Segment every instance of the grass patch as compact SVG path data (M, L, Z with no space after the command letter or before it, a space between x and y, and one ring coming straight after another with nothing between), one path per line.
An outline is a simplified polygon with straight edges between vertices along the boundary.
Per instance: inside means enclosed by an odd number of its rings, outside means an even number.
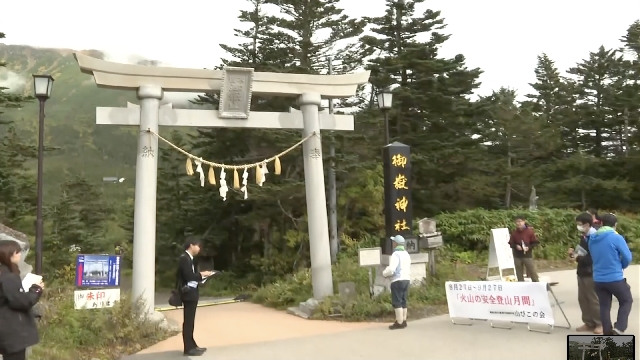
M40 343L33 348L29 360L91 360L95 359L106 360L114 360L119 359L123 356L135 353L175 334L146 319L140 318L136 313L137 306L132 306L130 298L123 293L122 300L112 308L106 309L84 310L74 310L73 288L67 287L52 287L44 292L44 295L40 302L44 317L39 321Z
M320 305L314 318L321 319L338 319L348 321L383 321L393 317L393 310L391 306L390 293L386 292L374 298L369 297L368 269L359 267L357 260L345 257L340 259L333 267L333 274L335 289L338 283L350 281L355 283L358 296L350 301L346 302L336 295L325 299ZM413 318L418 318L446 313L446 305L445 282L453 280L478 280L477 275L467 271L466 267L460 266L448 261L442 261L437 264L437 275L429 276L423 284L412 287L409 293L409 315ZM295 306L312 297L311 273L307 268L287 278L261 288L255 292L252 300L257 303L279 309Z

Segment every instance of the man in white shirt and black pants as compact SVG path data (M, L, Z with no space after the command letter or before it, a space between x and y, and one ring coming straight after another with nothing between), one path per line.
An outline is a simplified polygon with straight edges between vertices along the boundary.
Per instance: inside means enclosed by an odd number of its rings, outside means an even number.
M409 254L405 249L405 239L401 235L397 235L390 238L395 249L389 259L389 265L383 272L383 276L391 278L391 297L396 319L394 323L388 327L392 330L407 328L407 301L410 284L410 275L411 259Z

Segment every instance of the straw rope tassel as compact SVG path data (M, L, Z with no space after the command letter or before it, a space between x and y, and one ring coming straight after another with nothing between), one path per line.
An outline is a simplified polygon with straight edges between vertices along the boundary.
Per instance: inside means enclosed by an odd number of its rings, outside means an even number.
M255 180L257 184L260 184L262 180L262 173L260 165L259 165L255 167Z
M276 175L280 175L281 173L281 164L279 158L280 157L276 157L274 163L275 163L274 168L274 172Z
M187 157L186 164L186 172L188 176L193 176L194 174L193 165L190 157Z
M208 181L210 185L216 185L216 177L215 172L212 166L210 166L208 172Z
M234 169L234 176L233 185L234 189L240 189L240 185L239 176L237 169Z

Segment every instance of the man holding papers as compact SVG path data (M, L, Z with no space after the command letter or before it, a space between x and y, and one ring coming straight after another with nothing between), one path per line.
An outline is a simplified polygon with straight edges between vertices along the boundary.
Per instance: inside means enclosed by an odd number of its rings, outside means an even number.
M576 331L581 332L592 332L599 335L603 334L603 330L600 318L600 314L599 301L595 291L595 286L593 278L592 263L592 258L588 251L588 241L590 236L596 233L596 229L593 227L594 217L589 213L585 212L576 217L576 225L579 232L580 230L580 241L577 247L569 249L569 256L574 259L577 263L578 299L582 315L583 325L577 328Z
M524 282L524 268L532 282L538 282L539 280L537 272L535 268L532 254L533 250L538 244L534 229L527 224L524 216L517 216L515 219L516 228L511 234L509 244L512 249L516 275L519 282Z
M213 274L213 272L207 271L199 272L196 257L200 251L201 241L191 236L185 243L184 248L185 252L180 256L177 273L178 284L178 288L181 292L181 296L183 304L183 331L182 329L184 352L184 356L200 356L207 350L198 346L193 338L195 322L195 316L199 298L199 286L202 281Z

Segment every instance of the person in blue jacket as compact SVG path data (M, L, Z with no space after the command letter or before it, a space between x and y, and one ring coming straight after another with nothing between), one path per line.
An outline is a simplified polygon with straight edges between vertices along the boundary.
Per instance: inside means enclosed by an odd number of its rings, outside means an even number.
M617 218L612 214L605 214L600 216L601 226L596 233L591 235L588 244L593 264L593 277L596 293L599 299L600 314L604 335L622 335L627 328L633 300L631 290L622 271L627 268L632 260L632 254L624 238L616 232ZM617 298L619 305L616 323L612 325L610 315L613 295Z

